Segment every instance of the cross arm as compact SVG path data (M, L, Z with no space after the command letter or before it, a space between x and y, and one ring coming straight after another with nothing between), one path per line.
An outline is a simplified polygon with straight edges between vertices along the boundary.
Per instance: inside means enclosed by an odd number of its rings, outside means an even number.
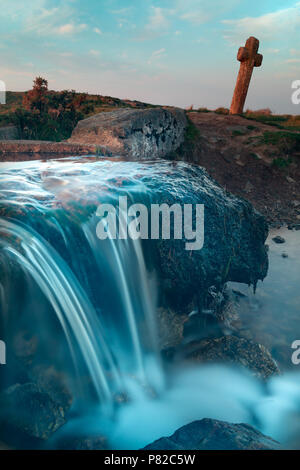
M261 54L256 54L255 59L254 66L256 67L260 67L262 64L263 59L263 55Z

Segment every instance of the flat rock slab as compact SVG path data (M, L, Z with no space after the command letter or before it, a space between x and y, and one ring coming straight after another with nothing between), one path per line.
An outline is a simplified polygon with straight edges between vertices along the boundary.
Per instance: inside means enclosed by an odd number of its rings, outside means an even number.
M18 139L19 137L19 132L17 127L15 126L6 126L0 128L0 141L5 140L9 140Z
M251 426L246 424L234 424L211 419L203 419L200 421L196 421L181 428L175 432L172 436L162 438L147 446L144 450L279 450L280 446L278 442L264 435Z
M7 140L0 142L0 160L8 160L8 157L12 156L12 160L16 161L29 160L36 155L56 156L61 155L82 155L95 154L96 149L96 145L75 144L67 142L59 142L27 140ZM101 154L106 155L111 153L104 146L101 150Z
M162 158L174 151L183 143L187 122L184 110L173 108L155 108L138 110L126 108L110 112L98 114L79 122L73 132L69 142L83 144L93 144L106 147L115 155L126 156L137 159L149 159Z

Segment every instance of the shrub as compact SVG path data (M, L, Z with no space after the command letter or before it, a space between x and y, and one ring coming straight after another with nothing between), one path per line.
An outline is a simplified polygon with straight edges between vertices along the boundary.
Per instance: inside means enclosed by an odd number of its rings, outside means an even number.
M216 109L215 112L215 113L224 115L228 115L229 114L229 110L228 108L220 107Z

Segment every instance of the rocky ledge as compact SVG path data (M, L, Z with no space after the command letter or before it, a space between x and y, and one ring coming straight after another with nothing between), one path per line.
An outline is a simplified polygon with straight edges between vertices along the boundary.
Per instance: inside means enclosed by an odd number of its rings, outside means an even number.
M98 114L79 122L73 132L68 142L82 144L93 144L109 148L112 154L131 157L137 159L147 159L158 158L167 156L171 152L177 150L184 140L185 130L187 122L184 110L173 108L157 108L137 110L127 108L111 112Z
M32 157L41 155L45 158L57 157L59 155L65 156L74 155L81 155L94 154L97 150L95 145L79 144L64 142L57 142L29 140L5 140L0 142L0 160L7 160L9 155L9 160L17 160L15 161L30 160L32 155ZM100 149L102 154L105 155L109 154L109 150L104 147Z
M279 450L281 445L277 442L271 438L264 435L249 425L245 424L235 424L209 419L204 419L184 426L175 432L172 436L162 438L145 447L145 450Z

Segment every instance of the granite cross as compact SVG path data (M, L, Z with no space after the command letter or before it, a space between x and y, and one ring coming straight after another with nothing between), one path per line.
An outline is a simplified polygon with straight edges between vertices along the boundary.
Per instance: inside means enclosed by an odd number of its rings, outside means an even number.
M259 44L259 40L254 37L250 37L246 42L245 47L241 47L238 52L237 58L241 63L236 85L234 93L230 110L230 114L242 114L247 95L254 67L260 67L262 63L263 57L261 54L258 54Z

